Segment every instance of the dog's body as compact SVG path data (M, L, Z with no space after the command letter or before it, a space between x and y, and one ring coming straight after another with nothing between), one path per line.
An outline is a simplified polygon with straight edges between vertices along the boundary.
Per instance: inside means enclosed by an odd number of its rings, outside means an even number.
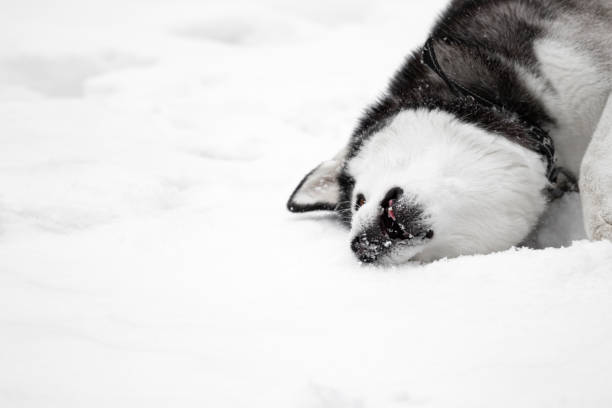
M546 193L558 187L557 166L579 179L587 231L593 239L612 239L612 0L454 0L435 28L427 45L410 56L381 99L366 112L345 150L307 175L289 201L291 211L337 210L352 222L352 248L361 260L401 262L413 259L426 261L446 257L503 250L522 242L537 224L551 197ZM557 153L553 162L551 138Z

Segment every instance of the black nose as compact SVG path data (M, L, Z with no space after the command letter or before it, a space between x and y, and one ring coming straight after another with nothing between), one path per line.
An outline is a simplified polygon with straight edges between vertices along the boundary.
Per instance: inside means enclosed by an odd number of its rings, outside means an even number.
M380 254L380 246L378 242L372 242L365 234L357 237L353 240L351 244L351 248L359 260L364 263L372 263L376 262Z

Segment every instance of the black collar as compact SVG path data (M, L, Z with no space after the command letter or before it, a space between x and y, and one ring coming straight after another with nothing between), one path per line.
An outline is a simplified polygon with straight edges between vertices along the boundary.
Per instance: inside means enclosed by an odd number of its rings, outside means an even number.
M447 85L452 92L458 97L472 100L485 107L501 111L505 110L503 105L496 103L477 93L463 86L459 83L448 77L440 66L436 56L434 45L435 39L431 36L427 41L423 49L422 56L422 62L439 76ZM556 165L556 155L553 141L549 133L536 124L530 123L526 123L533 140L533 146L527 146L533 151L541 155L547 163L547 177L551 183L555 184L557 180L559 171Z

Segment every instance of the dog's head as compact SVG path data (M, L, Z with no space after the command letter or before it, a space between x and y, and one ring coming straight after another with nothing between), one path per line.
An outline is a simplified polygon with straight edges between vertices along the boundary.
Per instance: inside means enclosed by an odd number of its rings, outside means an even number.
M355 135L350 144L333 159L322 164L306 176L289 200L288 207L293 213L321 210L336 210L351 226L351 248L361 261L369 263L403 263L411 260L429 261L447 257L495 252L520 244L529 234L546 208L547 198L544 192L548 184L545 164L538 155L504 138L459 120L448 112L424 110L406 110L396 115L366 138Z

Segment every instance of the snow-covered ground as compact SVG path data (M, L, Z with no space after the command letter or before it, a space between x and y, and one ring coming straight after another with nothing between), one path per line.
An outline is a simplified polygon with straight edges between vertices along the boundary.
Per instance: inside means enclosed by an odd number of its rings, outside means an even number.
M295 216L285 212L285 200L302 176L344 144L362 108L380 92L407 52L425 39L427 30L446 1L286 0L104 0L3 0L0 9L0 407L256 407L277 408L524 407L611 407L612 399L612 244L585 242L576 195L558 202L539 235L540 244L565 249L513 250L504 253L388 269L361 267L350 254L346 230L329 214Z

